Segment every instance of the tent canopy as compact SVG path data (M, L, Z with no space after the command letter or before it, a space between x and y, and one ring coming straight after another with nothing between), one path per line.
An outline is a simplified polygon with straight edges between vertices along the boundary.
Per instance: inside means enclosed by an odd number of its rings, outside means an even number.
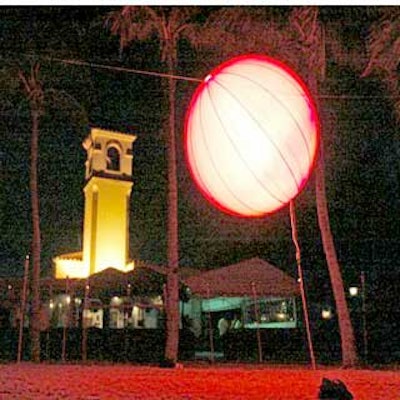
M235 264L212 270L186 278L185 283L190 289L192 293L204 298L209 298L221 296L232 297L238 296L245 297L253 296L260 297L268 297L272 296L281 297L290 297L300 295L299 285L295 279L271 264L259 258L252 258Z

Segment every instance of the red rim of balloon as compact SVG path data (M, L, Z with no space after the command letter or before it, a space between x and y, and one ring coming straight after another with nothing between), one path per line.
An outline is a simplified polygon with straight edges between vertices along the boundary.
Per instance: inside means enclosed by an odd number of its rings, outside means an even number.
M260 54L252 53L243 55L237 56L222 63L212 70L207 76L213 77L229 66L238 62L238 61L251 59L258 60L267 61L272 64L277 66L289 74L301 87L307 96L311 109L311 115L315 121L316 131L316 146L315 153L307 174L304 178L300 186L296 195L290 200L284 203L272 211L263 212L259 214L248 215L236 212L222 204L205 190L200 184L191 164L188 153L188 126L191 112L204 88L208 83L209 79L204 79L196 89L191 99L185 116L184 135L184 147L185 159L194 182L201 193L206 199L218 209L227 214L238 217L247 218L261 218L265 216L273 214L285 207L292 201L298 197L305 187L314 169L319 152L320 142L320 122L316 104L311 92L298 73L282 62L274 58Z

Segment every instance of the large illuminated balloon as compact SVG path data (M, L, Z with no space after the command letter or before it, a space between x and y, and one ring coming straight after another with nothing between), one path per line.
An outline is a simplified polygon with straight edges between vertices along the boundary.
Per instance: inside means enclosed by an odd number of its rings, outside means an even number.
M282 207L295 197L304 186L310 174L317 151L319 139L319 123L315 105L305 85L296 73L280 62L268 57L257 55L247 55L232 59L218 67L208 75L195 92L186 116L185 137L186 156L193 178L205 196L220 208L228 213L245 216L259 216L273 212Z

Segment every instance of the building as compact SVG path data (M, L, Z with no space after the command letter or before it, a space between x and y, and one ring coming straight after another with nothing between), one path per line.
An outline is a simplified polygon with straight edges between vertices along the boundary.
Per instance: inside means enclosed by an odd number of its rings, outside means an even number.
M96 128L92 128L88 137L84 140L83 145L87 153L84 194L85 200L83 236L83 250L78 252L60 255L53 259L55 266L55 275L56 279L71 278L84 278L111 267L124 272L133 271L134 263L129 256L129 223L130 195L133 184L132 177L132 145L135 140L136 136L109 131Z
M235 316L241 320L241 326L247 329L261 328L272 329L297 328L298 314L295 301L300 295L299 286L295 279L271 264L259 258L255 257L238 263L187 277L184 282L188 286L191 295L185 313L192 319L198 319L197 323L203 320L204 313L213 316L214 325L218 318L225 314L232 318Z
M115 337L127 327L129 331L142 332L143 340L149 335L155 335L153 339L162 342L165 320L163 299L167 270L166 266L158 266L131 259L129 249L129 223L130 197L133 184L132 176L133 146L136 136L94 128L82 144L87 154L85 165L83 248L77 252L54 256L55 275L41 280L43 330L48 331L55 328L68 328L72 329L93 328L104 333L104 341L108 341L110 329ZM282 271L263 260L255 258L233 265L202 272L193 268L180 267L181 295L181 328L189 328L196 337L202 337L207 341L210 328L216 333L218 318L227 312L240 319L240 326L249 332L256 328L296 328L298 319L295 299L299 293L298 283ZM19 325L17 311L23 312L24 316L29 316L29 303L24 310L18 306L22 291L22 280L18 278L0 280L4 296L9 305L7 321L13 319L15 328Z

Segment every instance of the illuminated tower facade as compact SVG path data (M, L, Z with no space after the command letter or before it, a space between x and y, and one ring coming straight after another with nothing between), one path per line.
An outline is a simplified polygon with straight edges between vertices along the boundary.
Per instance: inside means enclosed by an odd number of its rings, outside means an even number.
M86 277L110 267L126 272L133 269L134 265L129 256L129 223L130 197L133 184L132 177L132 145L135 140L136 136L94 128L92 128L90 135L84 140L83 145L87 153L84 194L85 198L83 237L83 251L78 253L65 254L54 259L56 267L56 278L74 277L79 278Z

